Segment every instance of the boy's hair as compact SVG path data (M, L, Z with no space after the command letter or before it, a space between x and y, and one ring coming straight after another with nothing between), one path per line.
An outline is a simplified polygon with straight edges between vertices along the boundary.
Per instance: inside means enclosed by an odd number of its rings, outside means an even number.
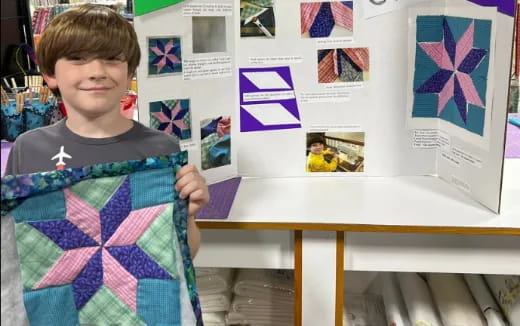
M323 134L310 133L312 134L308 134L307 139L307 147L310 148L312 144L316 143L320 143L324 145L325 145L325 141L323 136L321 135Z
M58 59L75 57L108 59L119 57L128 63L128 75L134 74L140 59L140 51L136 34L132 25L121 16L111 9L105 6L90 4L85 4L69 10L53 18L42 34L38 46L37 54L41 73L54 77L56 63Z

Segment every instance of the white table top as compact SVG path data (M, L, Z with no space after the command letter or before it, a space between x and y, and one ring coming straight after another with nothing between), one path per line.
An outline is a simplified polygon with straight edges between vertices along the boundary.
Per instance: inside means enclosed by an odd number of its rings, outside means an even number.
M243 178L239 188L228 219L224 220L209 220L213 222L303 223L358 224L424 226L465 227L497 227L520 228L520 160L508 159L505 164L501 214L497 215L448 183L436 177L424 176L394 177L359 177L345 178L323 177L269 178Z

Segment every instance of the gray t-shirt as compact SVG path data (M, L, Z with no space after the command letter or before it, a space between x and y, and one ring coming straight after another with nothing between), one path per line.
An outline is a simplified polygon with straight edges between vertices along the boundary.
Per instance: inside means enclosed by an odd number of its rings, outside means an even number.
M17 138L8 158L5 174L22 174L56 170L60 164L64 168L80 167L94 164L144 159L145 158L174 153L180 150L178 142L175 138L157 130L151 129L135 121L133 127L128 131L118 136L106 138L88 138L77 135L67 128L64 119L56 124L26 132Z

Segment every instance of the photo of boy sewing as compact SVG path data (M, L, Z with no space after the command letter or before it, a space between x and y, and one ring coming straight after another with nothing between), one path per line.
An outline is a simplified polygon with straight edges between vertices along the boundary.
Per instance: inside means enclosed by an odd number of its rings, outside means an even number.
M308 133L307 136L307 147L308 153L307 157L306 170L308 172L335 172L338 164L339 160L338 154L333 151L329 148L325 149L325 139L323 134L319 133Z

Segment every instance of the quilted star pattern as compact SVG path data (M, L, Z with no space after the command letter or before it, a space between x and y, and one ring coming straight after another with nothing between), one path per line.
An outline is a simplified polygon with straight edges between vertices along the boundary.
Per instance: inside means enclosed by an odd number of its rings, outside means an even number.
M150 125L152 128L160 130L181 140L191 139L190 116L189 100L184 99L182 100L171 100L159 101L150 103Z
M337 25L352 33L353 29L353 1L336 1L334 2L305 2L300 4L301 22L301 34L304 34L308 32L311 38L328 37L331 35L333 28Z
M348 82L358 82L367 81L369 78L369 53L368 48L346 48L344 49L332 49L318 50L318 79L319 83Z
M158 75L162 74L182 72L181 43L180 37L171 37L169 38L151 38L148 40L149 56L149 64L148 66L150 75Z
M489 45L491 21L444 16L426 16L417 18L417 34L416 57L414 81L414 100L413 117L438 117L451 122L475 133L482 135L483 130L486 102L485 98L489 60Z

